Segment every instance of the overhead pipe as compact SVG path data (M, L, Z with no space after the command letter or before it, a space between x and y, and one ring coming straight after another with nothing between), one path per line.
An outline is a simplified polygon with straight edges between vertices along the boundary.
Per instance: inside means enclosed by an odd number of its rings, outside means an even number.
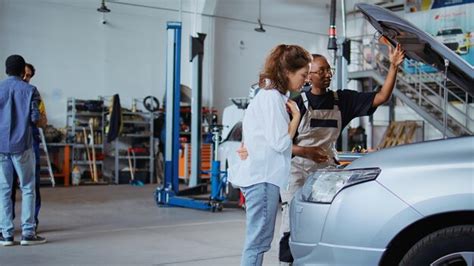
M330 12L329 31L329 37L327 50L337 50L336 33L336 0L331 0Z

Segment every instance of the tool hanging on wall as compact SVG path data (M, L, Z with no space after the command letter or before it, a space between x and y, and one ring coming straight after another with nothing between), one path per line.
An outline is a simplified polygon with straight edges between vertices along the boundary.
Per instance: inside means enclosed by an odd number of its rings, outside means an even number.
M155 112L159 110L160 106L159 100L156 97L152 96L146 96L143 101L143 105L145 108L147 110L151 112Z
M130 179L130 184L133 186L143 186L144 184L142 181L138 180L135 179L136 163L136 158L134 148L131 147L127 149L127 154L129 166L130 175L131 181ZM133 165L132 167L132 162L131 153L133 156Z

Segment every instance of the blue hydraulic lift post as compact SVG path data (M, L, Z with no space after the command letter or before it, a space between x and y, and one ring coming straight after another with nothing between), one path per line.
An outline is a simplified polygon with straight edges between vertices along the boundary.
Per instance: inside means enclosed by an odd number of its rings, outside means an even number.
M183 197L179 190L178 162L179 156L179 131L180 127L179 123L180 115L180 62L181 40L181 22L167 22L168 37L166 79L166 136L165 159L165 181L163 186L157 188L155 194L155 200L158 205L165 205L185 207L204 210L218 211L222 210L222 203L226 197L220 196L221 192L225 187L225 176L221 179L222 174L220 170L219 163L213 160L212 179L212 188L210 200L205 201L201 201ZM205 34L198 33L198 37L191 37L191 60L193 63L193 71L195 75L193 82L194 89L193 94L194 100L201 97L202 83L202 66L204 50L204 44ZM196 118L195 113L193 121L196 128L192 130L200 133L200 120ZM219 142L218 137L220 131L216 129L212 132L216 135L216 145ZM200 142L195 139L201 135L196 134L193 139L199 144ZM199 102L194 108L200 109ZM193 165L198 166L198 159ZM197 153L201 149L194 149ZM195 171L197 177L200 174Z
M166 79L166 135L165 158L165 181L163 187L165 190L165 197L168 198L166 191L171 192L178 193L179 187L178 167L179 155L179 139L180 97L180 65L181 43L181 22L168 22L167 25L168 36ZM163 203L167 203L167 198L159 199Z
M180 116L181 84L180 76L181 70L181 31L182 29L181 22L170 25L169 22L168 27L174 28L174 84L173 88L174 96L174 120L173 118L174 127L173 138L175 142L173 146L173 189L176 194L179 190L179 155L180 143L179 139L180 133Z
M190 62L192 62L193 70L192 86L191 117L191 142L192 146L191 151L191 176L189 182L189 186L192 187L196 186L201 183L201 161L202 117L202 72L204 49L204 41L207 34L201 33L197 33L198 37L190 37Z

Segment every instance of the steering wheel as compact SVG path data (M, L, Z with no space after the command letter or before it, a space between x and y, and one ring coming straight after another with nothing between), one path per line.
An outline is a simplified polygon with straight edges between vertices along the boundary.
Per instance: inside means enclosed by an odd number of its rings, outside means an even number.
M147 110L151 112L155 112L159 110L160 105L159 101L156 97L152 96L146 96L143 101L143 105L145 108Z

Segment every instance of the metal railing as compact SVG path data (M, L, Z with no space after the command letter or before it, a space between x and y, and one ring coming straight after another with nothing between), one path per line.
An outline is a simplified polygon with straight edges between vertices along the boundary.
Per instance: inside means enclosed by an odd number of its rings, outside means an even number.
M471 134L474 130L474 119L469 115L474 113L474 107L469 102L469 96L467 92L461 97L444 85L444 73L437 71L432 73L433 69L412 60L406 60L399 70L397 87L421 108L439 120L447 119L446 123L450 129L458 135ZM388 56L388 51L383 49L374 39L365 45L362 41L355 41L358 45L356 50L351 51L352 71L362 71L373 70L382 76L386 76L390 62ZM447 104L447 108L444 108L445 94L450 101Z

